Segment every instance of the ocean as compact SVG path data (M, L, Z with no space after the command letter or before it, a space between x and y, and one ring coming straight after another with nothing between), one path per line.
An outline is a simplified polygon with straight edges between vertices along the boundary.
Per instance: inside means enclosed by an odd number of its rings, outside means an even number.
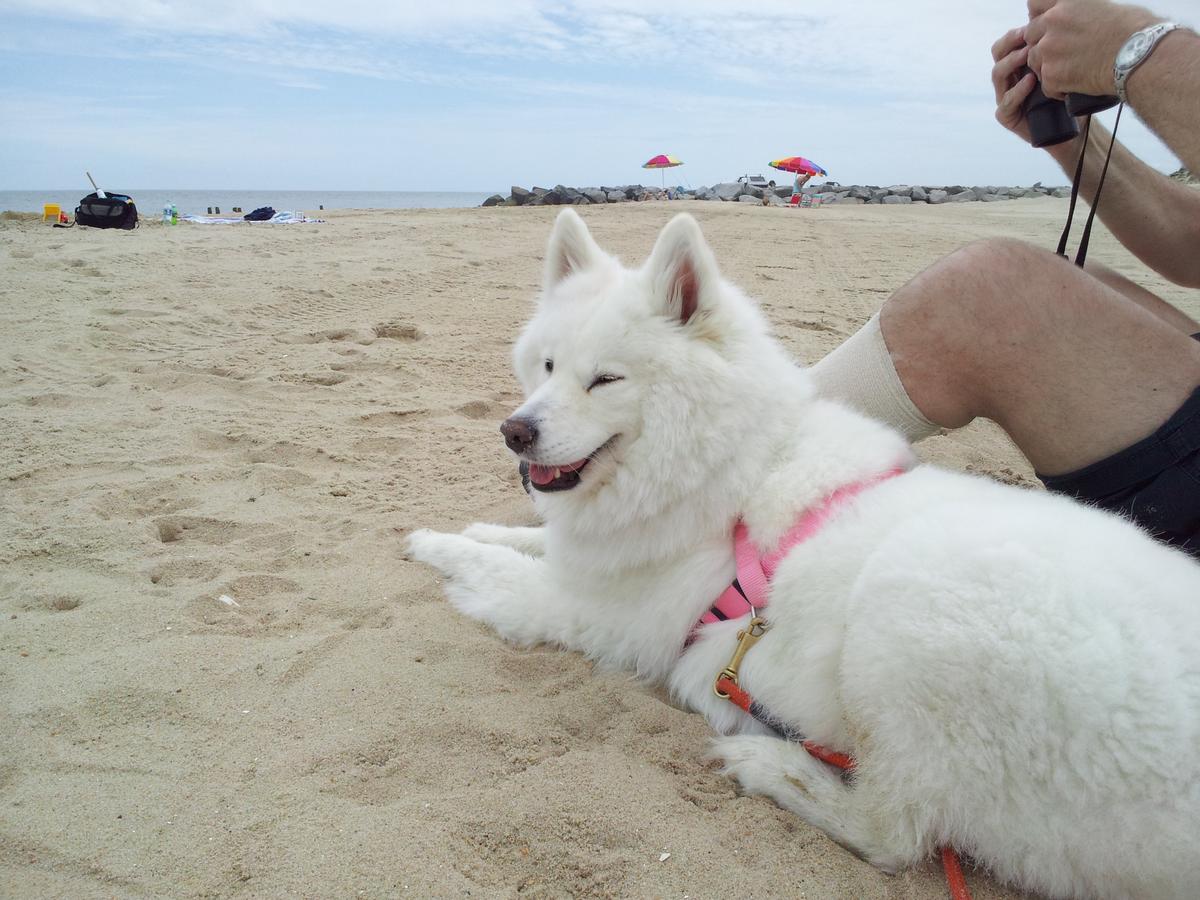
M132 196L142 217L160 216L164 205L174 203L181 214L206 214L209 207L219 207L223 215L236 206L247 212L259 207L270 206L277 211L318 212L322 206L327 210L353 209L442 208L478 207L491 192L378 191L273 191L228 189L192 190L127 189L110 186L113 190ZM64 190L0 191L0 211L41 212L45 203L56 203L72 217L79 200L92 191L77 188Z

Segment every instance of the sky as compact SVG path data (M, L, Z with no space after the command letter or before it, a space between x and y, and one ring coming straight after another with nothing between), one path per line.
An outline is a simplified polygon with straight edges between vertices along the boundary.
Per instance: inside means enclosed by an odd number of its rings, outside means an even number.
M665 152L686 163L666 173L671 184L708 185L750 174L774 175L769 160L799 154L819 162L842 184L1062 184L1068 180L1044 153L1029 148L994 122L990 46L1003 32L1027 19L1024 0L826 0L819 4L780 0L514 0L0 0L0 190L87 187L84 170L118 189L454 190L508 193L510 185L589 186L659 182L659 173L640 169L641 162ZM1122 141L1155 168L1172 172L1179 162L1139 121L1127 115L1120 124ZM1157 13L1200 25L1200 0L1152 0Z

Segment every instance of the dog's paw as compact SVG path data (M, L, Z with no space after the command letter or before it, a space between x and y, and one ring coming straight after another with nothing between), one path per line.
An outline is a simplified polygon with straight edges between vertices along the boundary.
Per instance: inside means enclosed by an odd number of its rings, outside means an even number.
M531 556L541 556L545 551L544 529L540 527L512 527L486 523L474 523L462 531L463 536L485 544L508 547Z
M770 794L782 776L782 769L778 755L780 739L762 735L734 735L713 739L707 758L722 761L722 773L734 777L748 794Z
M460 536L437 532L427 529L421 529L410 534L406 543L409 557L416 561L425 563L441 570L446 574L452 574L453 564L457 555L455 551L457 543L465 539Z
M723 772L734 777L747 793L767 795L788 808L806 807L810 804L834 804L845 790L839 775L828 766L812 757L800 744L770 736L754 735L735 735L714 740L710 755L723 761Z
M509 546L511 539L511 534L518 529L489 523L477 522L469 526L462 531L462 536L475 540L482 543Z
M506 585L521 583L520 573L512 573L513 560L528 559L519 556L510 549L484 544L462 535L420 530L409 535L407 545L410 558L436 567L445 577L442 587L447 598L456 609L469 616L494 625L498 612L506 603Z

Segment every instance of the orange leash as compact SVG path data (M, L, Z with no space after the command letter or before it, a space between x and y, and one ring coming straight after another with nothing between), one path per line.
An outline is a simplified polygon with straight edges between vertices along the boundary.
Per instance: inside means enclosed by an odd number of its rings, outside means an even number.
M729 700L758 721L777 733L782 738L800 743L807 752L815 758L844 772L852 772L856 765L855 760L846 754L830 750L801 737L786 725L775 720L746 692L740 688L734 678L719 677L715 684L717 695ZM951 900L972 900L957 854L951 847L942 847L940 853Z

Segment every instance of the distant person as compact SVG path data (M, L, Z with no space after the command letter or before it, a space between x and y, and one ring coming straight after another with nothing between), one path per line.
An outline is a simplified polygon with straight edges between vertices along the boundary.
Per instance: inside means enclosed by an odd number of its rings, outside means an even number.
M1082 270L1045 249L1014 239L987 239L969 245L936 262L897 291L864 327L812 369L818 389L902 430L913 441L983 416L999 423L1029 460L1047 488L1131 517L1158 538L1200 555L1200 323L1125 277L1091 261ZM1038 75L1047 96L1120 94L1192 172L1200 172L1200 35L1171 25L1146 9L1099 0L1029 0L1029 22L1001 37L992 48L997 120L1027 142L1031 139L1022 106ZM1098 213L1113 235L1148 267L1173 283L1200 289L1200 193L1157 173L1119 144L1114 149ZM1093 121L1080 193L1091 204L1110 135ZM1072 174L1084 137L1046 149L1067 174Z
M812 177L812 173L797 173L795 178L790 203L799 203L799 198L802 196L803 188Z

